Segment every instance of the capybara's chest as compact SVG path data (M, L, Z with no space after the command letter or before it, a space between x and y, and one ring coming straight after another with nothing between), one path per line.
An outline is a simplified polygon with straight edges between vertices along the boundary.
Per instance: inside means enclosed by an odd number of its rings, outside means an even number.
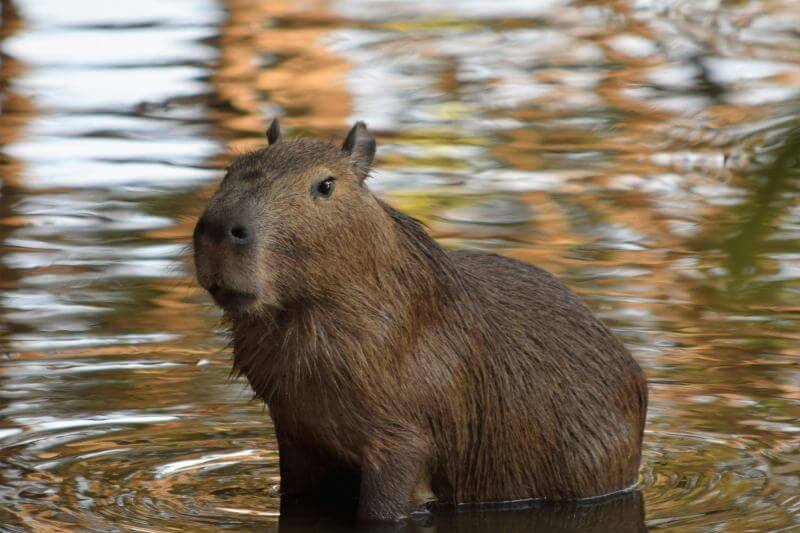
M330 460L358 466L360 453L366 438L367 421L358 400L343 400L348 395L342 394L337 399L320 390L308 389L299 394L289 395L270 405L272 416L284 435L296 445Z

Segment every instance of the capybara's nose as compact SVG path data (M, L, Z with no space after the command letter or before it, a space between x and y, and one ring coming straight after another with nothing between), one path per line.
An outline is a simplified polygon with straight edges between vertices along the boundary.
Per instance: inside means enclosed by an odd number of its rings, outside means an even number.
M195 231L197 237L208 239L214 244L227 243L239 246L249 245L253 240L253 232L247 223L229 215L227 216L216 216L206 213L198 221Z

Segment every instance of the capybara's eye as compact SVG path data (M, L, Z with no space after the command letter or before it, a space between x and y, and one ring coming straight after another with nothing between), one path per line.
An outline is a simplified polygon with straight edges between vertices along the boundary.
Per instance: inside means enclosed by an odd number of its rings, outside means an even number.
M317 197L321 197L326 198L330 197L333 191L334 187L334 177L329 177L325 179L320 181L313 185L312 190L312 196Z

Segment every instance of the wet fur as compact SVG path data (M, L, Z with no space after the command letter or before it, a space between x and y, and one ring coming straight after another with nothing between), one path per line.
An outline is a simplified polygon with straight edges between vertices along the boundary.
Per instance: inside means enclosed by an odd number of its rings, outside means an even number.
M326 476L357 485L362 519L394 520L432 499L444 504L528 499L569 500L599 496L630 487L637 479L647 400L646 377L625 348L569 289L550 274L534 266L494 254L474 251L446 251L428 236L420 224L364 191L336 212L335 232L326 231L326 242L307 227L304 212L294 212L286 246L275 245L287 262L272 264L282 282L280 303L245 313L227 314L234 348L234 371L246 377L258 397L268 405L280 447L282 493L313 496L324 489ZM327 167L342 166L340 150L327 142L295 140L280 141L233 164L232 173L299 172L324 160Z

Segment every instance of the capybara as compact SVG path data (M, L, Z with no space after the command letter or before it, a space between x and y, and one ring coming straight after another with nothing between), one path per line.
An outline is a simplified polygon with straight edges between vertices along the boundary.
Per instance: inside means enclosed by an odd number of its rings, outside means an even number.
M568 288L548 272L529 264L483 251L446 250L430 238L421 224L374 196L366 186L377 144L362 121L355 124L340 147L323 140L283 139L276 119L267 131L268 147L236 157L197 223L193 238L197 279L221 308L231 332L235 372L245 376L257 395L268 406L278 440L282 495L317 498L330 477L358 484L358 519L392 521L433 504L448 505L533 499L570 500L598 497L630 488L637 480L647 401L646 376L623 345Z

